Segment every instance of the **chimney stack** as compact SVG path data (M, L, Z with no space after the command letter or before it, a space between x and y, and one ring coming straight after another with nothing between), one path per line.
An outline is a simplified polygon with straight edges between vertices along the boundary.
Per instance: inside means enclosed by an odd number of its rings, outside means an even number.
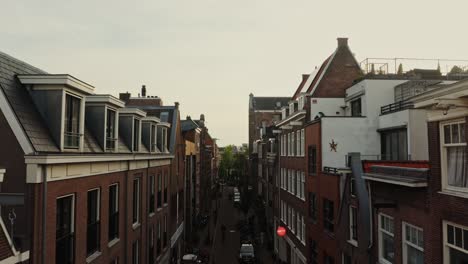
M178 109L179 107L179 102L175 102L175 108Z
M348 45L348 38L337 38L338 44L338 48L343 47L347 47Z
M144 85L142 85L141 91L142 97L146 97L146 86Z
M127 92L125 93L120 93L119 95L119 99L125 102L128 102L131 96L131 94Z
M204 122L205 120L205 115L203 114L200 115L200 120Z
M302 81L306 81L309 76L309 74L302 74Z

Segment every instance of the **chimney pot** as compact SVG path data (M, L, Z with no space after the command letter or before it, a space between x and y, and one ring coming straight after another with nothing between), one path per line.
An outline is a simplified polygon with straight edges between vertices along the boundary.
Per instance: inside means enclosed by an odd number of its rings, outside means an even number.
M146 97L146 86L144 85L142 85L142 87L141 91L142 97Z
M338 43L338 47L347 47L348 45L348 38L337 38Z
M308 80L307 79L309 75L307 74L302 74L302 81Z

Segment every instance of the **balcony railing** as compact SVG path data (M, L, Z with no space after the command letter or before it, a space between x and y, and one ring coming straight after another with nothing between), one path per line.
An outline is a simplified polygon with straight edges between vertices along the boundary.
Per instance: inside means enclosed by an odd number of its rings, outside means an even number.
M339 174L339 169L334 167L324 167L323 172L330 174Z
M383 115L391 113L396 112L407 109L411 109L415 106L410 102L406 101L401 101L387 105L381 107L381 115Z

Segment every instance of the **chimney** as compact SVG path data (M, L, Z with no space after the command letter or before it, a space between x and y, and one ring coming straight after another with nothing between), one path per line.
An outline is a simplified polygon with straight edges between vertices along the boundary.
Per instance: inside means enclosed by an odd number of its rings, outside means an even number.
M119 95L119 99L127 103L129 100L131 96L131 94L127 92L125 93L120 93Z
M347 47L348 45L348 38L337 38L338 44L338 48L343 47Z
M203 121L205 121L205 117L204 114L201 114L200 116L200 120Z
M302 74L302 81L306 81L309 76L309 74Z
M142 85L141 91L142 97L146 97L146 86L144 85Z
M179 102L175 102L175 108L178 109L179 107Z

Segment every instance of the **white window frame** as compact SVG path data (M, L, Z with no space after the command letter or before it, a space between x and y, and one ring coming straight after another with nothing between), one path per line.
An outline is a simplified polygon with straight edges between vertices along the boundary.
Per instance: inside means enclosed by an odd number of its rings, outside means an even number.
M287 134L288 140L288 147L287 156L291 156L291 133L289 133Z
M395 234L396 233L391 233L381 227L381 216L391 219L393 222L393 231L395 232L395 223L394 218L388 215L379 212L378 217L378 238L379 262L383 264L392 264L392 263L386 260L383 256L383 251L382 242L383 240L382 233L384 233L392 237L394 242L394 248L395 246ZM393 251L396 251L395 247ZM396 259L394 256L394 260Z
M446 148L448 147L467 146L466 140L465 138L465 143L453 143L445 144L445 135L444 126L448 125L459 124L465 124L465 131L467 128L464 119L454 119L449 121L440 122L439 130L440 132L440 146L441 168L441 181L442 190L446 190L465 193L468 194L468 188L459 187L453 186L448 186L447 167L447 153Z
M350 205L349 208L349 228L348 226L349 232L349 238L348 242L354 246L356 247L358 246L358 242L357 239L353 239L352 235L353 217L353 209L356 216L356 221L358 217L358 211L356 206ZM356 226L356 231L357 233L358 223L359 222L353 224Z
M301 132L301 156L303 156L304 158L305 154L305 129L302 129Z
M74 193L70 194L68 194L61 196L60 196L56 198L56 203L57 201L57 200L71 196L72 198L72 204L71 213L72 211L71 218L71 231L74 235L75 229L75 220L76 198ZM75 250L75 254L76 253L76 249L75 248L74 252Z
M292 215L291 224L291 229L292 233L294 233L295 235L296 231L295 229L296 223L296 213L294 208L291 208Z
M448 238L447 229L448 225L452 226L455 228L459 228L463 230L468 230L468 227L451 222L443 220L442 224L443 234L443 252L444 264L450 264L450 248L457 250L463 253L468 254L468 250L465 250L463 247L464 247L463 242L463 236L462 239L462 247L458 247L458 246L451 244L448 243ZM455 236L454 234L454 239L456 239ZM464 231L463 233L462 231L462 237L463 235Z
M304 215L302 215L301 218L302 229L302 233L301 240L304 245L305 245L305 240L306 226Z
M137 201L136 201L132 201L135 203L136 202L137 210L137 221L132 223L134 229L140 225L141 221L141 182L141 178L139 177L135 177L132 182L132 189L134 185L133 186L134 181L137 181L138 185L137 192L138 190L137 199L138 197ZM133 204L134 207L136 205L134 204ZM133 211L132 209L132 213L133 214ZM132 217L134 216L132 215Z
M300 237L302 236L301 230L302 232L301 217L299 213L300 212L296 212L296 227L297 233L297 237L300 241Z
M411 242L406 240L406 228L407 226L422 232L423 240L423 245L424 243L424 235L423 228L413 225L407 222L403 221L402 224L402 248L403 264L407 264L407 254L408 254L407 250L407 246L410 246L415 249L420 251L424 254L424 248Z
M301 142L301 130L297 130L296 133L296 156L301 156L300 150Z
M301 192L301 199L305 201L305 183L306 185L305 180L305 172L301 172L301 185L300 183L301 190L300 188Z

